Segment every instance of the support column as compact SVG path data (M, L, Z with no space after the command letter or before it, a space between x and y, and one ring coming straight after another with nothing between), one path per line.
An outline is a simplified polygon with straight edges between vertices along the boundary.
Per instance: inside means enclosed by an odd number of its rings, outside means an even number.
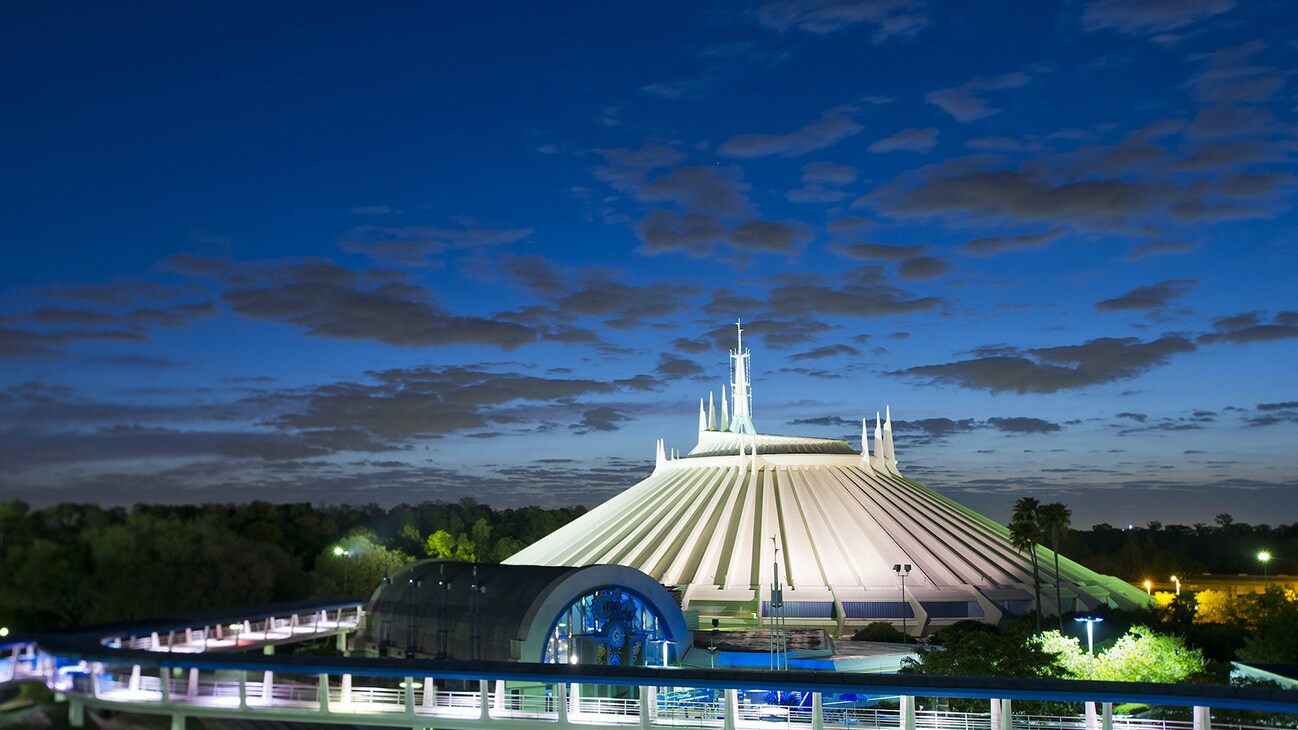
M574 683L570 685L568 692L569 712L569 716L572 717L579 715L581 711L580 699L581 695L581 684Z
M178 713L171 715L170 721L170 730L185 730L186 726L186 715Z
M1102 705L1101 726L1102 730L1113 730L1113 702L1104 702Z
M824 726L823 713L823 698L821 692L812 692L812 730L823 730Z
M274 679L272 671L265 671L263 675L262 692L261 696L264 703L269 705L273 703L273 699Z
M85 706L80 700L70 697L68 707L68 722L71 727L78 728L84 727L85 723Z
M128 683L128 689L134 691L138 691L140 687L140 675L141 669L139 664L133 665Z
M160 667L158 671L159 682L161 697L161 702L164 704L170 703L171 699L170 694L170 669L167 667Z
M319 710L326 714L330 713L329 696L329 675L321 673L318 677L318 696Z
M1013 720L1012 701L1009 699L1003 699L1000 701L1001 707L1001 730L1013 730Z
M993 698L989 700L990 726L990 730L1001 730L1001 700Z
M503 712L506 708L506 682L503 680L496 680L495 683L494 709L499 712Z
M480 690L479 698L480 712L480 719L484 721L490 720L490 682L486 680L479 680Z
M1084 703L1084 718L1086 730L1099 730L1098 725L1098 716L1096 703L1092 701L1088 701Z
M409 676L404 678L403 694L405 714L412 717L415 713L414 688L414 678Z
M724 690L724 715L723 726L724 730L735 730L738 712L737 690L733 688L728 688Z
M565 727L569 725L567 698L567 685L562 683L554 685L554 701L558 716L558 723L561 727Z
M340 701L344 703L351 703L352 676L349 672L342 675L340 690Z
M187 696L191 701L198 696L199 674L199 670L196 668L191 668L188 673L187 690Z
M426 708L433 708L436 704L436 685L433 677L425 677L424 680L421 705Z
M1193 706L1193 730L1211 730L1211 708L1204 706Z
M899 698L901 715L900 721L901 725L901 730L915 730L915 697L904 695Z
M239 671L239 683L238 687L239 705L240 709L247 709L248 705L247 700L247 671Z
M651 699L653 688L644 686L638 686L639 702L638 706L639 712L639 725L642 730L648 730L651 725L650 709L652 701Z

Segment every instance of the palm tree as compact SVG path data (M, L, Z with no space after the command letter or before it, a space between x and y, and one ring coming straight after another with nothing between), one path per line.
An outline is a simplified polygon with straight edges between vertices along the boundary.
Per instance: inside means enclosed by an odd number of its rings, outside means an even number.
M1056 590L1056 602L1059 624L1059 632L1063 633L1063 614L1061 598L1061 581L1059 563L1059 543L1070 527L1071 511L1065 504L1057 502L1042 506L1038 511L1040 525L1044 532L1049 535L1051 542L1051 548L1054 554L1054 574Z
M1030 557L1033 573L1034 603L1036 618L1036 631L1040 634L1042 615L1041 610L1039 564L1036 548L1041 535L1040 518L1041 503L1034 498L1024 497L1015 503L1009 528L1011 544L1020 552L1026 552Z

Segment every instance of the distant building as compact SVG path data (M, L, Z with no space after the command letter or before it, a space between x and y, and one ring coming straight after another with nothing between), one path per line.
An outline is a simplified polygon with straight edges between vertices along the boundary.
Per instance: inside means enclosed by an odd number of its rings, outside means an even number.
M506 560L507 564L562 566L617 564L637 568L661 583L681 590L683 607L729 627L765 625L779 612L788 627L822 627L839 631L887 620L917 635L967 618L996 623L1006 616L1031 612L1033 595L1030 557L1011 546L1007 528L902 475L895 455L891 418L874 417L873 450L867 448L867 422L863 420L860 452L841 440L760 434L753 425L749 351L743 347L741 327L738 348L731 352L730 381L717 410L714 398L700 401L698 442L687 455L668 454L662 441L658 441L656 467L651 476ZM1038 546L1044 612L1087 610L1106 604L1125 608L1149 603L1143 590L1061 557L1062 607L1054 605L1053 552ZM773 609L771 599L777 568L781 590Z

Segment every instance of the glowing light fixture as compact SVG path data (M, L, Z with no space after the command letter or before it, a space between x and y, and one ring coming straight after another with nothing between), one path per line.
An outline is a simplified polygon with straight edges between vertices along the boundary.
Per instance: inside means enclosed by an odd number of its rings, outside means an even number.
M1147 579L1142 583L1148 595L1152 595L1152 581Z
M1268 551L1263 550L1257 553L1257 560L1262 563L1264 575L1264 588L1270 587L1269 586L1268 564L1272 556Z
M1105 620L1101 617L1077 617L1074 621L1086 623L1088 646L1088 653L1094 655L1093 638L1094 624Z

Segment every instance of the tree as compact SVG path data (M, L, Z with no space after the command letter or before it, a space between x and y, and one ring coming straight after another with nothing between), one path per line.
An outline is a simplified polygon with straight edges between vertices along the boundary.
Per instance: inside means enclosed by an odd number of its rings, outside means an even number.
M903 672L956 676L1062 677L1065 672L1053 655L1045 651L1040 645L1025 640L1020 634L975 630L960 632L941 646L919 647L917 659L908 658L903 661Z
M1050 538L1052 551L1054 555L1054 579L1056 590L1056 602L1059 624L1059 633L1063 632L1063 611L1061 595L1061 581L1059 563L1059 543L1070 527L1071 512L1065 504L1056 502L1042 506L1039 511L1039 519L1041 527Z
M456 538L450 533L445 530L438 529L427 538L425 549L429 557L444 559L449 559L454 557L456 549Z
M1030 642L1052 657L1063 669L1068 678L1106 681L1175 683L1185 681L1203 672L1207 664L1201 651L1188 647L1182 638L1155 633L1145 625L1134 625L1107 650L1093 656L1082 650L1079 640L1052 630L1034 638Z
M1037 633L1041 632L1041 617L1039 561L1036 549L1041 534L1040 519L1041 506L1038 500L1027 496L1018 500L1015 504L1009 528L1011 544L1020 552L1027 552L1031 562L1034 594L1034 603Z

